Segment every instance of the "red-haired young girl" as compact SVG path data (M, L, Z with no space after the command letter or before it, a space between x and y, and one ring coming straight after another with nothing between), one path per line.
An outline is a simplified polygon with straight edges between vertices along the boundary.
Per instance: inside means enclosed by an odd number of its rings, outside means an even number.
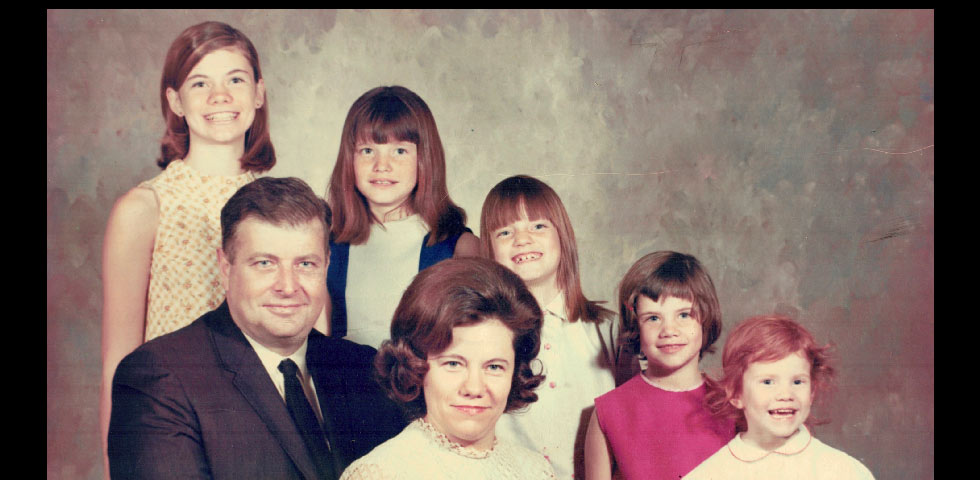
M333 216L327 284L331 299L329 334L377 348L388 337L391 320L403 292L418 272L442 260L456 256L479 256L479 239L465 227L466 213L449 198L446 182L445 155L433 115L424 101L409 89L397 85L373 88L357 99L349 110L343 127L339 152L330 181L327 197Z
M162 157L156 162L165 171L120 196L110 213L103 246L102 385L99 417L104 443L108 429L112 377L121 359L146 341L188 325L199 316L218 307L226 295L220 281L216 251L221 242L220 209L237 190L274 165L277 159L269 136L266 94L257 52L251 41L238 30L221 22L205 22L185 29L172 43L166 56L160 88L160 103L167 130L161 142Z
M862 463L843 452L827 445L813 437L806 425L813 402L824 398L833 380L835 372L829 363L829 345L821 347L804 327L786 316L759 316L744 320L729 334L723 353L723 377L712 387L707 399L709 407L719 416L735 420L740 433L686 476L690 480L729 479L792 478L797 479L871 480L874 476Z
M704 404L707 387L698 363L704 353L712 352L722 328L720 307L711 278L695 257L671 251L659 251L644 256L631 267L619 285L619 300L622 326L618 340L625 349L646 359L646 369L616 389L596 399L586 439L586 470L588 480L617 478L675 480L688 472L730 440L735 433L733 421L714 417Z
M612 345L614 316L612 312L585 298L580 283L577 248L571 222L560 199L553 189L543 182L529 176L517 175L499 182L488 194L483 205L480 230L486 254L520 276L544 313L540 350L536 360L541 362L546 379L537 392L540 399L525 412L504 415L498 423L497 435L537 451L548 457L560 479L582 478L584 465L583 438L589 411L595 398L615 387L617 357Z

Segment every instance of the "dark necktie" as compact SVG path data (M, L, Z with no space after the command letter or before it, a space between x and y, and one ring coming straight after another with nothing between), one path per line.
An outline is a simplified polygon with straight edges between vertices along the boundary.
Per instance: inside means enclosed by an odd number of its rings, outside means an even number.
M319 478L326 479L335 479L336 475L331 462L331 454L318 420L304 392L297 375L298 367L292 360L287 358L280 363L278 369L284 374L286 405L295 423L302 435L304 441L313 458Z

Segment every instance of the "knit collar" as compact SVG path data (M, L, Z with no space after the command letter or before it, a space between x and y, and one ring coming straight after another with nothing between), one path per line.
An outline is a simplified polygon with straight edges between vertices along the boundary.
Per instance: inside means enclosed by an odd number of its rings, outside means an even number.
M414 420L411 425L420 430L429 437L431 441L441 448L452 452L463 457L475 459L484 459L489 457L496 448L498 441L497 437L494 439L493 446L487 450L482 450L471 447L466 447L452 441L446 435L439 431L432 425L421 418Z
M813 438L811 433L805 425L801 425L796 433L783 445L772 451L765 450L750 444L744 441L741 433L736 435L727 445L729 452L737 459L749 463L760 460L774 453L787 456L799 454L805 450L810 444Z

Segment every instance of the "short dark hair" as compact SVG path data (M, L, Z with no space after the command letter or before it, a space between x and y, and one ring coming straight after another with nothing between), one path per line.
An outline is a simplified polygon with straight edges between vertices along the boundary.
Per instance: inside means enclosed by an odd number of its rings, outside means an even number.
M544 381L544 376L533 372L531 366L539 351L542 314L535 299L518 276L492 260L476 257L445 260L420 272L406 290L395 312L391 325L391 338L383 342L375 359L375 367L379 382L391 398L400 404L409 420L425 416L426 409L422 387L428 368L428 355L440 353L450 346L454 327L477 324L488 319L497 319L514 334L515 366L505 412L516 410L536 401L538 395L533 391Z
M221 210L220 219L222 234L222 248L229 259L233 259L234 237L238 224L250 217L255 217L271 224L297 226L315 220L321 221L324 231L325 254L329 255L329 234L331 218L331 212L325 201L316 195L306 182L296 177L279 178L275 177L262 177L241 187L227 202Z
M671 251L659 251L646 255L638 260L629 270L620 283L618 292L621 321L618 343L634 354L640 354L640 336L636 306L639 295L645 295L657 303L661 296L671 296L688 300L692 303L692 313L702 327L702 345L698 356L715 351L713 345L719 337L722 329L721 312L716 292L712 280L700 263L694 256Z

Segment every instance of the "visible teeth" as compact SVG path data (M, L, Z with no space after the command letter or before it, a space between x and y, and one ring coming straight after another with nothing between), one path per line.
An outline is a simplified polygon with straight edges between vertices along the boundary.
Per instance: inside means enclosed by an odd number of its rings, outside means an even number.
M774 410L770 410L770 414L785 415L790 415L795 413L795 410L791 409L778 409Z
M237 114L229 112L224 113L217 113L206 116L209 121L225 121L232 120L236 118Z
M514 257L514 261L519 264L526 261L535 260L541 257L541 254L537 253L527 253L529 254L524 254Z

